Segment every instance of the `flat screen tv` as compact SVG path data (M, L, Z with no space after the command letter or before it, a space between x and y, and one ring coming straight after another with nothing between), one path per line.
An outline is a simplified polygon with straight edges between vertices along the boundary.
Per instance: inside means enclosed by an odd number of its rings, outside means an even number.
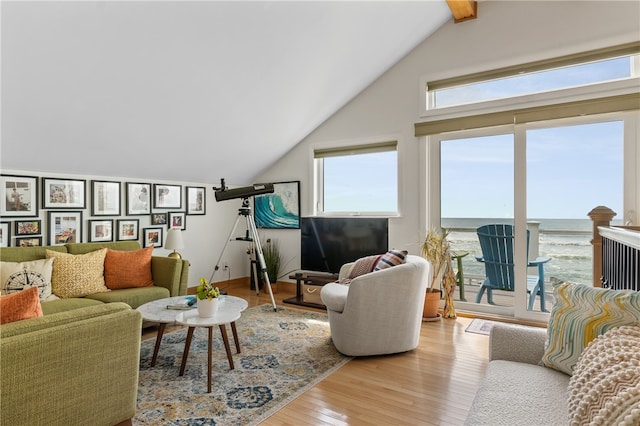
M373 218L351 217L347 218L329 217L302 217L300 221L301 229L301 269L307 271L321 272L337 274L343 264L354 261L365 256L385 253L388 249L388 218Z

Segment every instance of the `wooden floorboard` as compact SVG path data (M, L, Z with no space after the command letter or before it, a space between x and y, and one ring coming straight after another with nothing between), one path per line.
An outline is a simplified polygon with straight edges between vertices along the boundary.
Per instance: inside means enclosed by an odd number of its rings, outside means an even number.
M267 426L371 425L462 425L467 414L488 362L488 336L464 332L471 319L460 317L454 320L443 320L436 322L424 322L422 326L420 344L416 350L401 354L385 356L355 358L260 424ZM255 294L247 285L226 287L229 294L245 298L251 307L270 302L268 293ZM282 300L294 296L294 284L279 284L275 297L277 305L289 307L316 310L283 303ZM143 338L155 337L154 328L147 328Z

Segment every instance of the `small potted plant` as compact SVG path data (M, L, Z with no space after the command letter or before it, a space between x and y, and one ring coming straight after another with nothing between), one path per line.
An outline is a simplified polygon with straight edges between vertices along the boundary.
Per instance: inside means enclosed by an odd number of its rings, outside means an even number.
M198 299L197 306L199 317L209 318L215 316L218 308L218 301L221 293L218 287L215 287L204 278L200 277L200 283L195 291Z
M427 234L421 248L421 255L430 262L433 269L433 273L430 284L426 291L423 314L423 318L428 319L433 319L438 317L437 311L442 292L442 284L443 278L451 264L451 257L450 244L447 239L448 235L448 231L443 229L441 230L431 229Z

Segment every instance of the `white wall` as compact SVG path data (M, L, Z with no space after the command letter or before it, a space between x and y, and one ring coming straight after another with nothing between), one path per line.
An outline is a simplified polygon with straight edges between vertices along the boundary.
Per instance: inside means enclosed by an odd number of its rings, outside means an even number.
M400 179L400 217L390 219L390 246L407 249L412 253L418 253L418 244L425 230L426 207L424 156L424 142L414 137L413 124L420 121L420 81L422 76L429 80L436 80L640 40L640 2L587 1L579 2L505 1L483 2L478 5L478 19L457 24L447 23L357 97L307 137L272 168L261 176L260 181L301 180L302 216L312 213L312 177L309 171L314 146L330 144L337 145L350 144L371 140L386 141L389 135L395 135L399 143ZM273 236L281 240L290 257L300 258L299 234L272 231Z
M86 209L81 210L69 209L83 212L83 221L82 242L89 241L88 219L114 219L114 232L117 219L139 219L139 240L142 244L143 228L152 227L149 215L137 216L125 216L125 182L182 185L182 209L152 209L153 212L161 212L186 211L186 186L201 186L206 188L206 215L186 215L186 228L183 232L184 248L177 251L190 262L189 286L197 285L199 277L210 278L238 215L238 209L241 205L241 200L215 201L213 189L214 184L208 183L164 181L148 181L137 178L75 175L13 170L2 170L3 174L86 180ZM91 201L90 180L121 181L121 216L91 217ZM228 279L249 276L249 259L245 253L246 243L232 241L227 247L223 259L229 262L230 270L225 272L221 268L214 276L214 281L223 281ZM42 220L43 244L48 244L48 210L40 208L38 218ZM153 256L167 256L171 251L164 248L155 248ZM238 226L238 236L244 235L245 224L244 219ZM22 218L2 217L2 221L13 221ZM41 187L37 205L41 206ZM15 238L13 222L11 228L11 236ZM167 227L163 226L165 240Z

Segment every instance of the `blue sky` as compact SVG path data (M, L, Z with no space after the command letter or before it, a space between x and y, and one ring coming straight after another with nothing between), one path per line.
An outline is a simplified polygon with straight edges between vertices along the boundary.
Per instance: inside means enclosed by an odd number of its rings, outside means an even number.
M605 205L618 212L622 213L622 195L623 127L622 122L606 122L575 126L527 131L527 210L529 218L553 218L586 219L589 211L595 206ZM513 135L500 135L488 137L446 141L441 144L442 208L442 217L462 217L513 218Z

